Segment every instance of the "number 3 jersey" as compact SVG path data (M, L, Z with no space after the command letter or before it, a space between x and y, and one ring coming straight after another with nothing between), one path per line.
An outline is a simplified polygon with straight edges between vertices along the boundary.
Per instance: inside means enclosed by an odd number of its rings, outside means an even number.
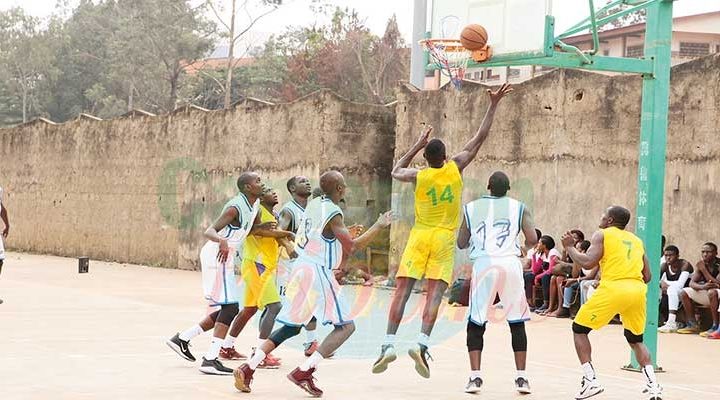
M337 238L330 239L323 237L323 231L325 227L333 217L339 215L343 216L342 210L334 203L329 199L323 196L314 199L309 202L298 224L295 245L298 256L296 263L306 262L310 262L328 269L335 269L339 267L342 259L342 248Z
M494 257L517 256L521 255L518 235L521 231L522 218L525 207L523 203L509 197L484 196L469 203L464 206L464 217L471 235L469 257L474 260L483 257Z
M419 171L416 178L415 199L415 226L422 228L442 228L455 231L459 226L460 221L461 199L463 184L462 177L455 161L449 161L440 168L426 168Z

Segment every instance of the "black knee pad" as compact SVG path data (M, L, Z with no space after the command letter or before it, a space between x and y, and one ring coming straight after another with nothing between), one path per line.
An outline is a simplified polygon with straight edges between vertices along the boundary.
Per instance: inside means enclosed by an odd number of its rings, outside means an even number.
M482 351L484 346L484 335L486 328L485 324L481 325L476 324L472 321L468 321L467 328L467 337L466 342L468 351Z
M239 311L239 307L237 303L229 304L222 305L218 316L216 322L224 324L229 326Z
M628 343L632 344L641 343L643 342L643 334L637 335L633 334L630 330L624 329L624 335Z
M512 341L512 348L514 352L522 352L527 351L527 339L525 327L525 322L518 322L516 323L509 323L511 333Z
M572 327L572 331L577 334L589 334L592 330L593 329L578 324L574 322L573 321Z
M300 333L301 327L299 326L292 326L285 325L271 333L268 339L274 343L276 347L288 339L294 337Z

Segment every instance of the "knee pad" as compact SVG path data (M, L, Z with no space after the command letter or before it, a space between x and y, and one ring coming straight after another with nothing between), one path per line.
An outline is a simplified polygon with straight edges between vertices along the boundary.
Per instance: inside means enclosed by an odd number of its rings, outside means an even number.
M592 330L593 329L578 324L574 322L573 321L572 328L573 333L580 334L589 334Z
M217 318L216 322L224 324L229 326L239 311L239 307L237 303L222 305Z
M299 326L292 326L285 325L271 333L268 339L274 343L276 347L288 339L294 337L300 333L301 327Z
M643 342L643 334L637 335L633 334L630 330L624 329L624 335L628 343L632 344L641 343Z
M468 321L467 328L467 337L466 342L468 351L482 351L484 346L484 338L483 338L486 328L486 324L478 325L471 321Z
M518 322L509 324L511 332L512 342L512 348L514 352L522 352L527 351L527 339L524 322Z

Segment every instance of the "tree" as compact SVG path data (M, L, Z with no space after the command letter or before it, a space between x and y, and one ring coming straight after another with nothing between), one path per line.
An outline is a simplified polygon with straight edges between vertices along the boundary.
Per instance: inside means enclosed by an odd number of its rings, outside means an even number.
M599 27L599 31L601 31L623 27L645 22L646 20L646 9L639 10L641 11L631 13L614 20L606 25ZM597 15L598 19L606 17L629 8L630 6L623 4L621 4ZM610 4L613 0L608 0L605 4Z

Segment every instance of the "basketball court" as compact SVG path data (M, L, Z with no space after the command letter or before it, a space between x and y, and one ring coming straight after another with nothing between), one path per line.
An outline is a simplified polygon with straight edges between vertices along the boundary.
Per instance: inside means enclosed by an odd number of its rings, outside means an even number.
M299 399L308 397L284 376L304 358L300 351L301 338L296 338L277 352L284 365L278 370L259 370L255 375L252 394L243 394L234 390L232 376L206 376L197 370L198 365L182 360L164 344L165 339L202 316L203 306L199 272L182 271L91 261L89 274L78 274L77 259L9 253L0 283L0 295L6 302L0 307L2 359L0 366L3 399L109 399L170 398L174 399L243 398ZM417 332L417 314L408 313L410 321L400 329L399 358L385 374L373 375L370 370L384 334L387 301L393 291L370 289L373 297L372 306L358 318L356 333L334 358L323 363L317 373L319 385L328 399L366 399L382 397L388 399L465 399L473 397L462 392L469 370L466 357L463 317L440 320L436 328L438 338L431 348L431 378L426 380L418 376L405 352ZM581 373L573 347L569 319L548 319L535 316L528 325L529 353L528 371L533 391L526 399L572 399L579 385ZM720 391L720 382L708 378L717 371L714 355L720 353L720 344L696 336L664 335L659 338L659 364L669 372L659 375L667 399L685 399L695 396L716 396ZM628 362L628 350L620 326L610 326L591 335L592 344L598 345L594 363L607 390L597 399L639 399L644 378L639 374L620 370L620 366ZM479 398L505 399L521 397L513 389L514 372L508 329L503 323L488 328L483 364L485 384ZM238 340L237 349L244 354L254 342L257 323L255 319ZM191 351L201 356L210 341L207 333L193 340ZM443 313L464 315L466 308L446 308ZM413 294L411 301L416 303L420 296ZM238 362L226 362L231 367L239 366ZM329 328L321 328L321 338Z

